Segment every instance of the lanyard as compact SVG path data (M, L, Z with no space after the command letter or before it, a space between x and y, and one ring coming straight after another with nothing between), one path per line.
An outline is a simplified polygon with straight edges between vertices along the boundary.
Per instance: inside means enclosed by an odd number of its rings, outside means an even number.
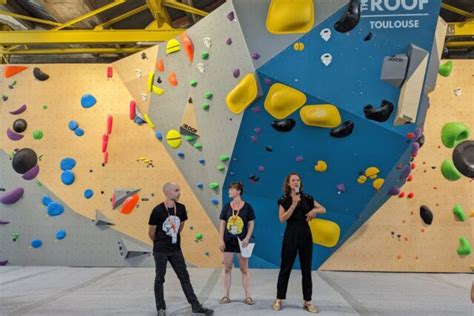
M238 216L238 215L240 211L243 206L244 202L242 200L239 207L237 210L234 210L234 208L231 201L230 205L232 210L232 217L234 217ZM236 211L236 213L233 212Z
M169 218L170 214L168 210L168 208L165 202L163 202L164 205L167 213ZM174 215L175 217L177 212L176 209L176 203L174 206Z

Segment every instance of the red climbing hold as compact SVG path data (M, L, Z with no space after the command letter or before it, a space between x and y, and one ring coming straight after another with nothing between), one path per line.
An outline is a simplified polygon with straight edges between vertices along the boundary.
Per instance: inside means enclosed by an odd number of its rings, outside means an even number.
M408 199L410 199L414 197L414 193L410 192L407 196Z
M136 115L136 102L133 100L131 101L130 102L129 119L132 120L134 120Z
M405 195L404 191L403 193L402 191L398 196L400 197L398 198L403 198Z
M412 170L416 168L416 164L415 163L411 163L410 167Z
M108 152L105 152L104 154L103 163L106 164L108 163Z
M409 133L407 133L406 136L408 139L414 139L415 137L415 133L411 132Z
M412 174L411 176L410 174L407 179L408 182L411 182L413 178Z
M112 131L113 117L112 115L108 115L107 120L107 134L111 134Z
M104 154L107 150L108 140L108 134L103 134L102 141L102 151Z
M22 66L6 66L4 70L4 76L5 78L9 78L27 69L28 69L28 67Z
M111 79L113 76L113 68L110 66L108 66L107 69L107 79Z

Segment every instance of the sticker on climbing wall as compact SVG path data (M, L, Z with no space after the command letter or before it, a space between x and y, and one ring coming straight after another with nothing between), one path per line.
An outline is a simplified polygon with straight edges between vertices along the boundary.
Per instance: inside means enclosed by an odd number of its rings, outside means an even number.
M192 98L189 98L182 117L180 127L182 135L183 134L191 134L199 137L197 120L193 103Z

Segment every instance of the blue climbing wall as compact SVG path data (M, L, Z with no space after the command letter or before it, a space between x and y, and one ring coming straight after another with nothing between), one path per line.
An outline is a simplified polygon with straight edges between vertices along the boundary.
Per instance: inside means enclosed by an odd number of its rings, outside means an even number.
M423 92L416 124L393 125L400 89L379 80L384 57L407 52L410 43L431 52L441 0L422 1L412 10L400 9L379 11L377 5L372 12L371 1L362 1L361 19L356 28L347 33L338 33L333 26L347 9L343 7L296 41L304 44L304 51L295 51L292 43L280 53L258 68L257 72L263 91L263 97L255 101L244 113L224 185L225 189L232 181L244 181L245 197L256 209L257 223L254 236L257 245L250 263L252 267L270 268L279 266L282 237L285 226L279 222L276 202L282 193L282 183L288 172L298 172L302 177L305 191L327 208L327 214L318 217L337 223L341 229L340 239L335 247L329 248L314 244L313 268L317 268L365 222L390 196L386 193L393 187L400 187L406 179L400 173L410 164L412 140L407 139L406 134L423 125L429 101ZM271 85L278 82L290 86L305 93L307 97L306 105L329 103L337 106L343 121L351 120L355 126L353 133L345 138L334 138L329 135L330 129L307 126L301 121L298 110L288 117L296 120L296 127L290 133L280 133L270 126L274 119L263 107L264 99ZM396 107L387 121L381 123L365 119L363 109L368 103L378 107L382 99L390 100ZM373 165L380 170L379 177L386 180L378 192L372 186L372 179L363 184L357 183L358 175ZM414 20L418 28L377 28L380 24L387 27L399 25L401 20ZM323 173L315 172L314 165L319 159L328 163L328 170ZM330 29L333 35L326 43L319 33L326 28ZM319 58L326 53L332 54L332 62L326 67ZM345 184L345 192L338 194L337 184Z

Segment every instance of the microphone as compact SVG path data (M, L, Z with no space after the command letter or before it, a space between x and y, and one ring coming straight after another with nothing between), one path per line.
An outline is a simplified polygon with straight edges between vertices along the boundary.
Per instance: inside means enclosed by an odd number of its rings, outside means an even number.
M296 194L299 195L300 193L299 187L297 186L296 185L295 189L294 189Z

